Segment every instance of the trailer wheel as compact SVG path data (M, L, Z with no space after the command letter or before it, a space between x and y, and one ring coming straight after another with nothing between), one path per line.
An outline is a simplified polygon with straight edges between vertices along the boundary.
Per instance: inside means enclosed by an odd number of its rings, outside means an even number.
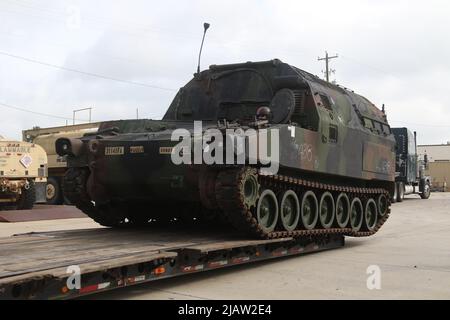
M401 203L402 202L404 201L405 195L405 187L403 182L399 182L397 186L398 191L397 192L397 201Z
M35 185L33 181L29 181L29 188L27 189L22 189L22 193L16 205L17 210L29 210L33 208L36 201L36 190Z
M47 204L52 205L58 205L62 204L62 194L60 184L58 179L54 177L50 177L47 179L46 194Z
M430 198L431 194L431 186L429 182L425 182L424 189L422 193L420 195L422 199L427 200Z

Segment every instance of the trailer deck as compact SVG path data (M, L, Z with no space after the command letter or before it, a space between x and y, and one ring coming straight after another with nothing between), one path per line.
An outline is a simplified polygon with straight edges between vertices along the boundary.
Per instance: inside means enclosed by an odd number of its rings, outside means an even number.
M227 234L219 230L208 231L182 228L178 230L147 229L135 230L116 230L100 228L96 229L23 234L7 238L0 238L0 299L70 299L151 281L260 261L339 248L345 246L345 238L341 236L320 236L298 239L289 238L273 240L249 240L237 235Z

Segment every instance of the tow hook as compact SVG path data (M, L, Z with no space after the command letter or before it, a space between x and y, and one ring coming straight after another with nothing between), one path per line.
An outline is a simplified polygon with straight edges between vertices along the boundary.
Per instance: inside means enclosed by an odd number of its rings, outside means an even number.
M29 181L26 181L25 186L24 185L25 190L29 190L30 189L30 185Z

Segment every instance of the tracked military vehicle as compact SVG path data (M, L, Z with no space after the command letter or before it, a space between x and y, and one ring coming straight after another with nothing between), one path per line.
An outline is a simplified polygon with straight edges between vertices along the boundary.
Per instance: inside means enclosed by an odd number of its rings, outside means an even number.
M64 179L64 191L69 200L100 224L110 227L140 226L161 223L169 224L206 221L210 224L227 222L246 234L263 238L300 237L327 234L341 234L358 237L374 235L386 221L390 213L390 199L395 189L395 141L385 114L365 98L346 89L326 82L311 74L278 60L261 62L211 66L208 70L195 74L195 78L179 91L162 121L142 120L113 121L102 123L96 134L87 135L80 139L59 139L56 143L57 154L68 157L69 170ZM255 160L247 151L256 145L272 158L271 168L276 167L276 172L271 172L259 151ZM246 160L240 162L208 163L206 154L217 158ZM181 164L173 159L204 159L201 163L187 161ZM244 145L230 142L240 138ZM224 139L218 143L218 132ZM202 121L202 128L194 121Z

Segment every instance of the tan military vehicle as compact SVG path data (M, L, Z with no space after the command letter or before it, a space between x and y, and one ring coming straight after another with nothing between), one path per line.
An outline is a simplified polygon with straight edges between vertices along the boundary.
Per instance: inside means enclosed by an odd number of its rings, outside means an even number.
M81 138L86 134L98 131L99 123L89 123L87 124L83 124L57 127L45 128L36 127L30 130L23 131L23 141L40 145L46 151L48 158L48 176L46 190L46 199L44 200L47 204L58 205L68 201L64 200L61 184L62 178L65 174L67 170L67 163L65 157L61 157L56 154L55 145L55 141L59 138L65 137L74 138Z
M45 194L47 171L47 156L45 150L38 145L31 143L12 141L6 139L0 136L0 209L12 209L23 210L33 208L35 202L40 202L45 201Z

